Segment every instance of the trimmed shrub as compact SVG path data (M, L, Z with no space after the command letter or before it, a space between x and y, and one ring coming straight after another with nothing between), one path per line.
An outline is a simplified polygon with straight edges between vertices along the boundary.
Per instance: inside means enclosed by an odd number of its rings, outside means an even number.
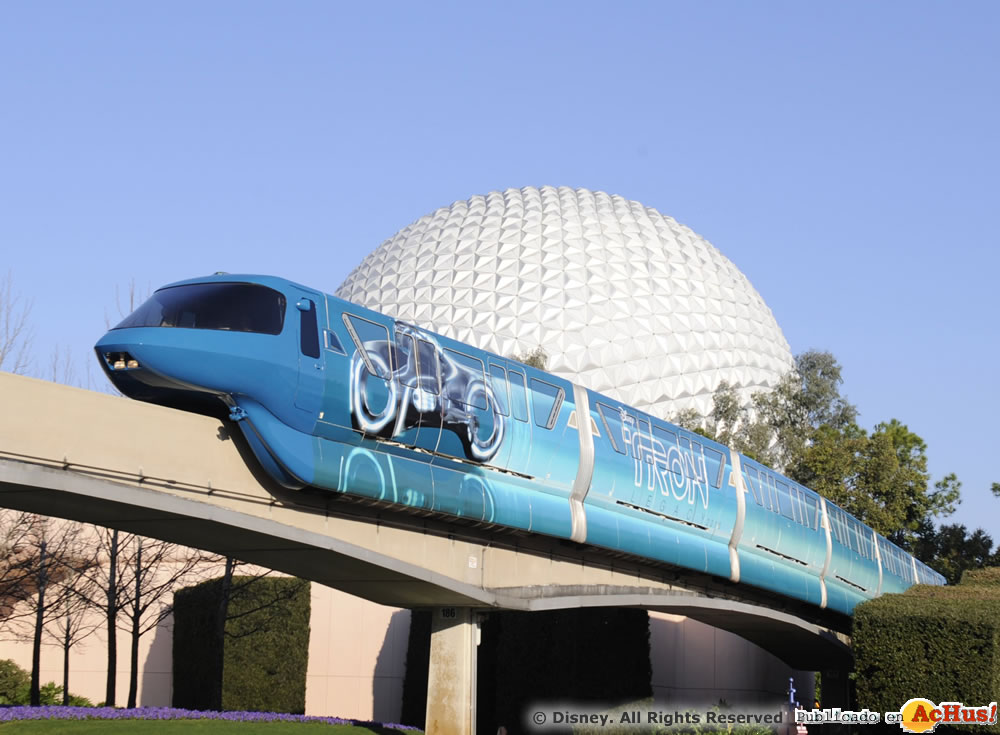
M27 691L30 687L31 677L29 673L17 665L13 660L0 660L0 704L8 705L13 704L21 704L19 697L21 690Z
M250 710L302 714L305 707L305 688L308 657L310 604L309 583L299 579L283 577L234 577L225 630L224 644L217 639L218 617L221 612L222 579L212 580L180 591L175 595L174 664L174 706L195 709Z
M966 570L963 574L960 582L960 586L969 586L973 585L986 586L1000 586L1000 567L986 567L988 568Z
M173 663L173 706L197 710L221 710L222 658L218 655L221 642L217 638L215 625L219 611L221 579L216 579L178 590L174 597Z
M18 666L12 659L0 660L0 705L6 706L17 705L29 705L30 699L31 676L29 672ZM39 686L40 704L46 706L62 705L63 688L52 681ZM94 705L87 699L71 693L69 697L70 706L91 707Z
M968 706L981 706L1000 699L1000 586L990 582L945 587L917 586L900 595L888 595L863 603L855 609L852 635L856 664L856 686L858 705L879 711L897 711L910 698L923 697L935 702L961 702ZM990 572L982 577L993 580L996 574L990 570L980 570Z

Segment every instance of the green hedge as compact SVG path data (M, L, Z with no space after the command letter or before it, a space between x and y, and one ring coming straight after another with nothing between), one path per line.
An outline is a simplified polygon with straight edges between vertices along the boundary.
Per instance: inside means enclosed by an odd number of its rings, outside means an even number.
M963 574L960 584L960 586L976 585L981 586L1000 586L1000 567L989 567L987 568L966 570Z
M224 654L220 659L216 625L221 608L222 579L216 579L176 592L174 606L175 619L173 649L174 706L194 709L235 710L304 713L309 637L310 600L309 583L299 579L283 577L234 577L226 624Z
M854 611L852 642L855 656L857 702L859 706L879 711L897 711L909 698L924 697L936 703L944 701L961 702L969 706L981 706L1000 699L1000 586L993 581L981 585L974 579L997 580L997 569L972 576L968 583L948 587L916 586L901 595L887 595L860 605Z

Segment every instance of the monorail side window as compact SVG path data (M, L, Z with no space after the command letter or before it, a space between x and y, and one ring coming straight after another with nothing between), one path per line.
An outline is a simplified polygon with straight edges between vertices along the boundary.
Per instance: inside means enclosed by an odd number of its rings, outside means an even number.
M614 451L620 454L625 454L625 449L620 445L622 434L621 415L619 410L608 406L598 401L596 405L598 413L608 438Z
M223 282L193 284L169 287L157 291L137 309L114 328L163 327L231 331L277 335L282 331L286 302L285 295L261 284Z
M420 384L423 389L431 392L436 395L440 393L440 376L438 352L432 343L422 339L418 339L418 368L420 379Z
M851 523L857 540L857 549L862 556L867 559L871 559L872 557L870 546L871 541L868 530L861 522L856 519L851 519Z
M537 378L531 378L532 401L534 421L539 426L546 429L552 429L555 425L565 394L562 388Z
M701 453L701 446L696 442L692 442L687 436L681 435L678 438L678 443L682 450L687 449L687 451L684 455L684 464L685 474L691 479L700 482L704 482L708 479L701 476L701 465L698 460Z
M748 485L755 502L760 506L765 507L764 496L764 492L760 485L760 478L756 469L748 466L744 466L745 473L749 481Z
M778 501L776 488L774 482L774 478L769 474L761 471L761 475L767 488L770 506L769 506L772 511L776 513L780 512L779 502Z
M806 508L804 502L804 494L801 488L793 484L790 492L794 517L794 520L801 525L808 526L808 521L806 517Z
M708 446L703 446L703 452L706 463L709 479L713 487L720 488L722 483L723 463L723 454L720 452Z
M413 388L419 387L419 374L417 362L417 353L413 335L406 333L402 333L398 328L395 333L396 356L399 366L397 378L402 385Z
M454 398L471 407L484 410L488 408L485 373L483 362L477 358L465 354L449 348L444 348L444 355L445 369L444 380L450 394L454 391Z
M320 348L316 309L315 303L310 299L302 298L297 304L300 314L300 347L302 354L314 358L320 358Z
M637 423L638 427L638 454L647 464L654 464L654 454L651 427L648 419L640 418ZM632 444L635 446L635 439Z
M369 373L383 379L388 380L392 377L391 355L388 329L386 327L346 312L342 315L344 323L355 345L358 355L365 364Z
M490 374L493 393L497 401L497 409L501 415L505 416L509 415L508 383L505 371L503 367L494 364L490 364Z
M820 513L819 504L816 498L808 494L804 494L803 498L806 506L806 525L809 526L814 530L818 530L819 526L819 517Z
M671 448L677 446L677 438L675 434L654 424L652 428L654 439L652 445L656 463L673 472L678 483L683 482L684 469L684 457L676 451L671 453Z
M789 487L785 482L775 479L776 483L780 514L791 520L795 520L795 515L793 511L792 502Z
M514 418L523 422L527 422L528 418L526 392L524 375L520 372L512 369L508 371L511 390L511 408Z
M326 329L324 331L325 345L327 349L342 355L346 355L346 352L343 347L340 338L332 330Z

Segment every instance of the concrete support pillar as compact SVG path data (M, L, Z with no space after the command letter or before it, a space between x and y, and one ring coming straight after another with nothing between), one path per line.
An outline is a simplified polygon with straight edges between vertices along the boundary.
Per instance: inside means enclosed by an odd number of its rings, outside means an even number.
M426 735L474 735L476 724L476 661L478 638L478 627L474 611L470 608L448 608L434 608L432 613L427 702L425 725Z

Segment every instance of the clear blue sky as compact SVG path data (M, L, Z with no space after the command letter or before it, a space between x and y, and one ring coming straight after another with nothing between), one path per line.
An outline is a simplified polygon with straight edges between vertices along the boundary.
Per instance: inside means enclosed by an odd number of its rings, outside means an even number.
M605 190L652 206L703 234L746 273L773 311L795 353L813 347L832 351L844 366L845 392L859 407L866 427L896 416L927 440L933 476L956 471L964 484L958 522L985 527L1000 541L1000 503L988 491L998 469L997 302L1000 189L1000 2L583 2L423 3L241 2L0 3L0 268L34 304L36 373L57 346L73 353L79 376L121 290L133 279L143 289L218 270L274 273L331 292L362 257L405 225L438 207L495 189L550 184Z

